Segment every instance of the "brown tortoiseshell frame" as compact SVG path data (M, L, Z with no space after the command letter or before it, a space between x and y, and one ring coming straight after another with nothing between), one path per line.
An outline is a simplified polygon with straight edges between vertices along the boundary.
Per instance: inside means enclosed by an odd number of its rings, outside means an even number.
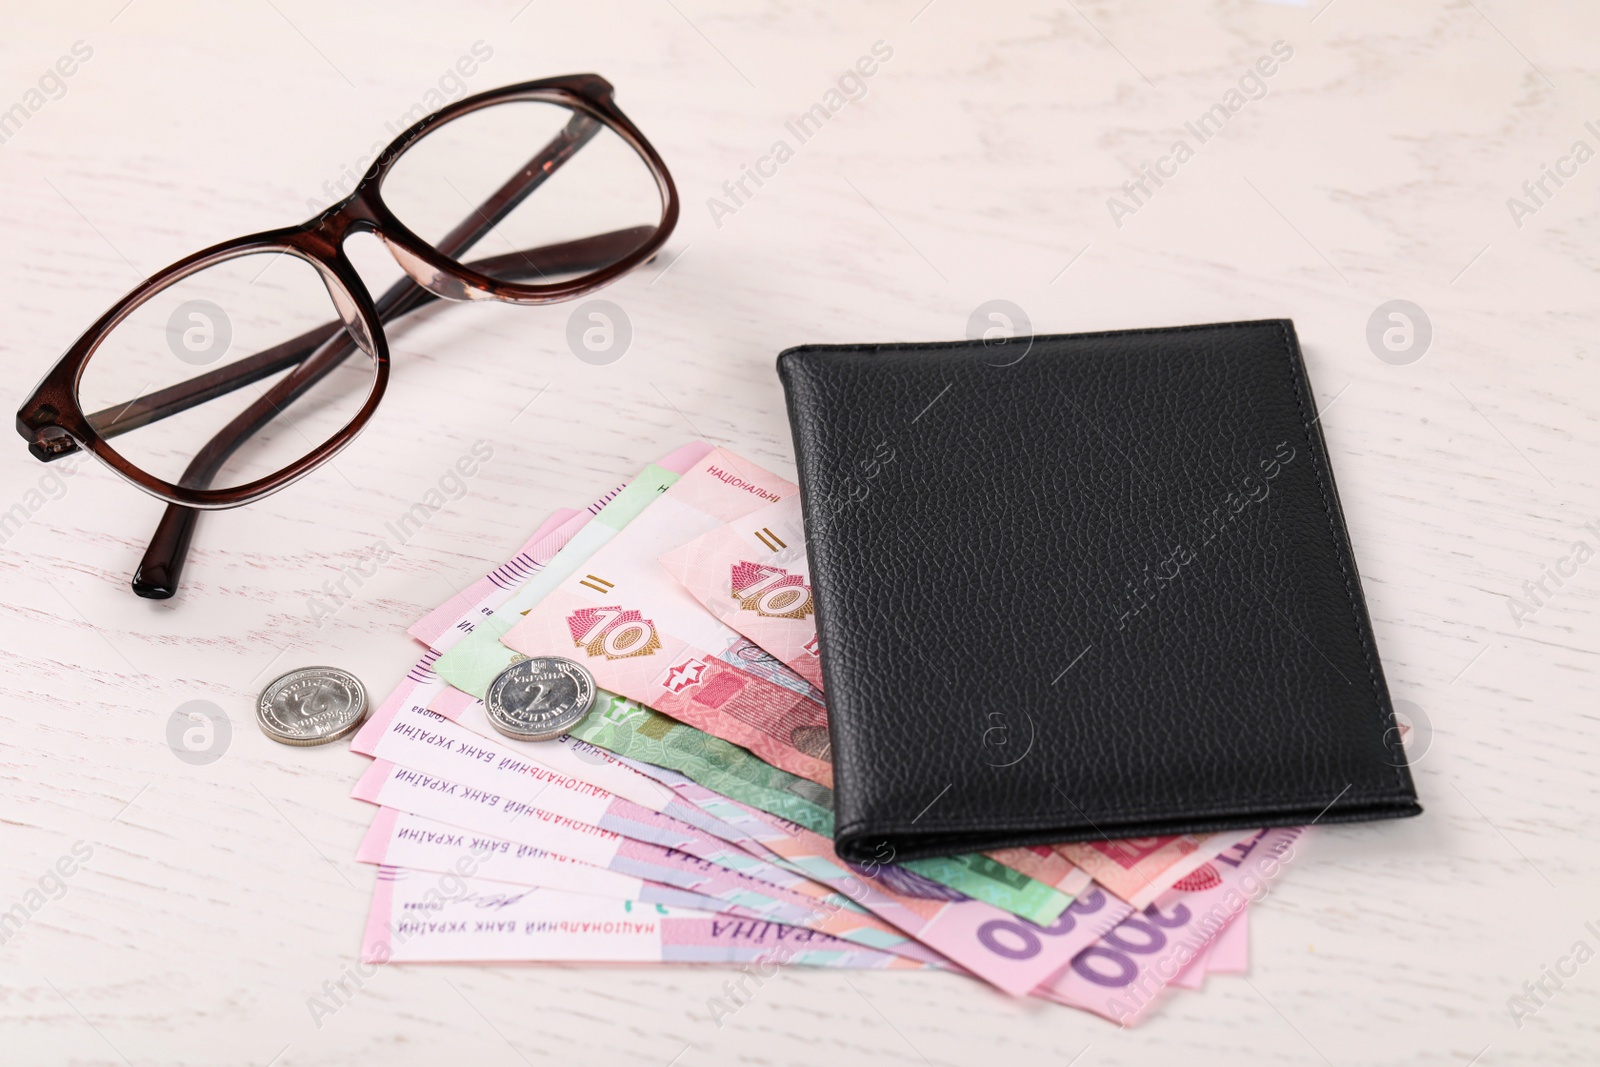
M582 74L534 81L469 96L420 120L385 148L348 197L299 226L233 239L188 256L147 279L116 303L68 349L18 411L17 426L35 457L48 462L84 448L129 482L170 504L132 585L141 596L164 598L174 593L196 512L248 504L284 487L331 459L365 427L385 391L390 361L382 324L439 297L454 300L492 299L521 304L539 304L568 299L595 290L654 256L674 228L680 211L676 191L663 160L612 101L612 86L598 75ZM99 413L83 412L76 391L86 364L105 337L142 302L186 276L227 259L263 251L295 255L319 270L341 319L228 365ZM437 126L482 108L521 99L562 105L574 113L566 128L469 217L433 246L422 240L393 215L381 198L381 182L406 148ZM458 258L604 126L621 136L647 164L660 190L663 211L657 224L465 263ZM348 426L298 461L267 477L224 490L205 487L233 450L356 349L356 344L373 359L376 371L371 394ZM125 460L106 440L292 367L290 371L200 450L179 484L156 478ZM341 247L347 236L361 232L377 234L407 275L375 302ZM539 277L551 270L579 274L559 283L520 283L490 277Z

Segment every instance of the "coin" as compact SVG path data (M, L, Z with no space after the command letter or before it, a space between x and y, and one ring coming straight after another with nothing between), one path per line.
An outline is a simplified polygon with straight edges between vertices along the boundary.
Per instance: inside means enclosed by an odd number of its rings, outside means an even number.
M595 701L596 685L590 673L578 663L560 657L542 656L519 661L502 671L491 683L485 695L485 708L490 723L502 734L520 740L548 740L565 734L588 713Z
M281 743L293 746L312 746L324 744L348 735L360 726L367 712L367 696L363 684L349 672L334 667L318 666L291 671L271 682L261 693L257 706L258 725L267 736Z

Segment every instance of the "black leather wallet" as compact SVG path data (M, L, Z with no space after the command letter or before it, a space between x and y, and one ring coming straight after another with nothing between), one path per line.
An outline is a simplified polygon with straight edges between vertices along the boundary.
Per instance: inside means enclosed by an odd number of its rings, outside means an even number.
M799 467L836 776L836 851L854 862L917 858L1031 844L1419 815L1297 340L1288 320L975 342L799 347L779 355Z

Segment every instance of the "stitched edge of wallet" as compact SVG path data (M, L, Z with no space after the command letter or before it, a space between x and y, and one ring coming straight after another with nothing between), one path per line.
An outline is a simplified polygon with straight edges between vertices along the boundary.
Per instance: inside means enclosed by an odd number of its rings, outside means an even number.
M1241 328L1269 328L1276 333L1296 399L1305 445L1311 454L1318 487L1346 589L1353 624L1373 689L1374 704L1385 732L1392 723L1392 717L1383 711L1380 683L1368 631L1361 626L1359 604L1344 556L1348 536L1341 539L1329 492L1323 442L1307 421L1298 344L1290 342L1288 319L1260 319L1218 323L1034 336L1034 342L1060 341L1237 330ZM809 353L862 353L971 350L975 342L965 341L802 345L783 350L776 359L779 375L788 393L790 420L794 426L794 395L785 358ZM1320 818L1326 818L1340 801L1389 800L1421 812L1413 787L1403 765L1394 765L1394 787L1347 789L1334 798ZM1253 805L1314 804L1320 799L1296 791L1237 799L1188 809L1198 817L1267 815L1246 810ZM910 832L910 822L886 827L854 822L835 827L835 840L866 835L883 836ZM1063 813L1015 819L1012 825L1025 830L1047 830L1063 821L1074 822ZM986 817L941 818L923 827L923 832L936 833L939 828L983 827L992 821ZM1124 814L1133 818L1155 810L1170 810L1170 803L1118 807L1111 817Z
M835 848L841 860L867 862L882 859L879 850L885 842L893 849L898 861L948 856L953 854L1046 844L1098 841L1111 836L1149 836L1150 824L1140 826L1111 825L1108 829L1086 825L1063 826L1054 825L1020 831L1000 830L984 833L980 841L975 834L941 833L882 835L874 833L836 839ZM1422 813L1421 805L1413 801L1392 800L1382 805L1364 805L1308 816L1305 810L1291 809L1266 813L1255 811L1232 816L1165 821L1153 828L1160 835L1185 833L1204 834L1234 830L1369 821L1375 817L1411 817Z
M1393 716L1383 711L1384 686L1381 681L1371 634L1370 618L1362 625L1361 601L1345 558L1348 553L1354 559L1346 528L1342 532L1342 514L1335 516L1330 494L1331 466L1326 461L1326 447L1319 428L1313 433L1313 424L1308 419L1302 380L1306 378L1297 336L1292 340L1283 320L1275 320L1278 333L1286 354L1290 376L1294 386L1304 433L1317 475L1317 481L1340 569L1343 576L1354 629L1365 659L1381 727L1386 738L1393 723ZM1409 784L1414 797L1414 788L1405 769L1406 762L1392 765L1397 788L1403 794ZM1395 745L1388 745L1393 755Z

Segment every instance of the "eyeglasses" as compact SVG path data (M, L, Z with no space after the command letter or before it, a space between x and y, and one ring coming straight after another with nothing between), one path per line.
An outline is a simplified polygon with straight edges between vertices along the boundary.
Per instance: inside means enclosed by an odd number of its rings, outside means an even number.
M115 304L68 349L18 411L18 429L37 458L49 462L85 449L127 481L169 503L131 584L139 596L161 599L174 595L198 512L250 504L308 474L343 450L368 423L387 386L390 359L383 325L440 298L542 305L593 291L654 256L676 225L680 204L662 159L612 101L612 85L587 73L525 83L470 96L423 118L385 147L347 198L299 226L238 238L190 255L150 277ZM343 249L347 236L375 233L407 274L374 301ZM482 258L462 258L486 239L493 242Z

